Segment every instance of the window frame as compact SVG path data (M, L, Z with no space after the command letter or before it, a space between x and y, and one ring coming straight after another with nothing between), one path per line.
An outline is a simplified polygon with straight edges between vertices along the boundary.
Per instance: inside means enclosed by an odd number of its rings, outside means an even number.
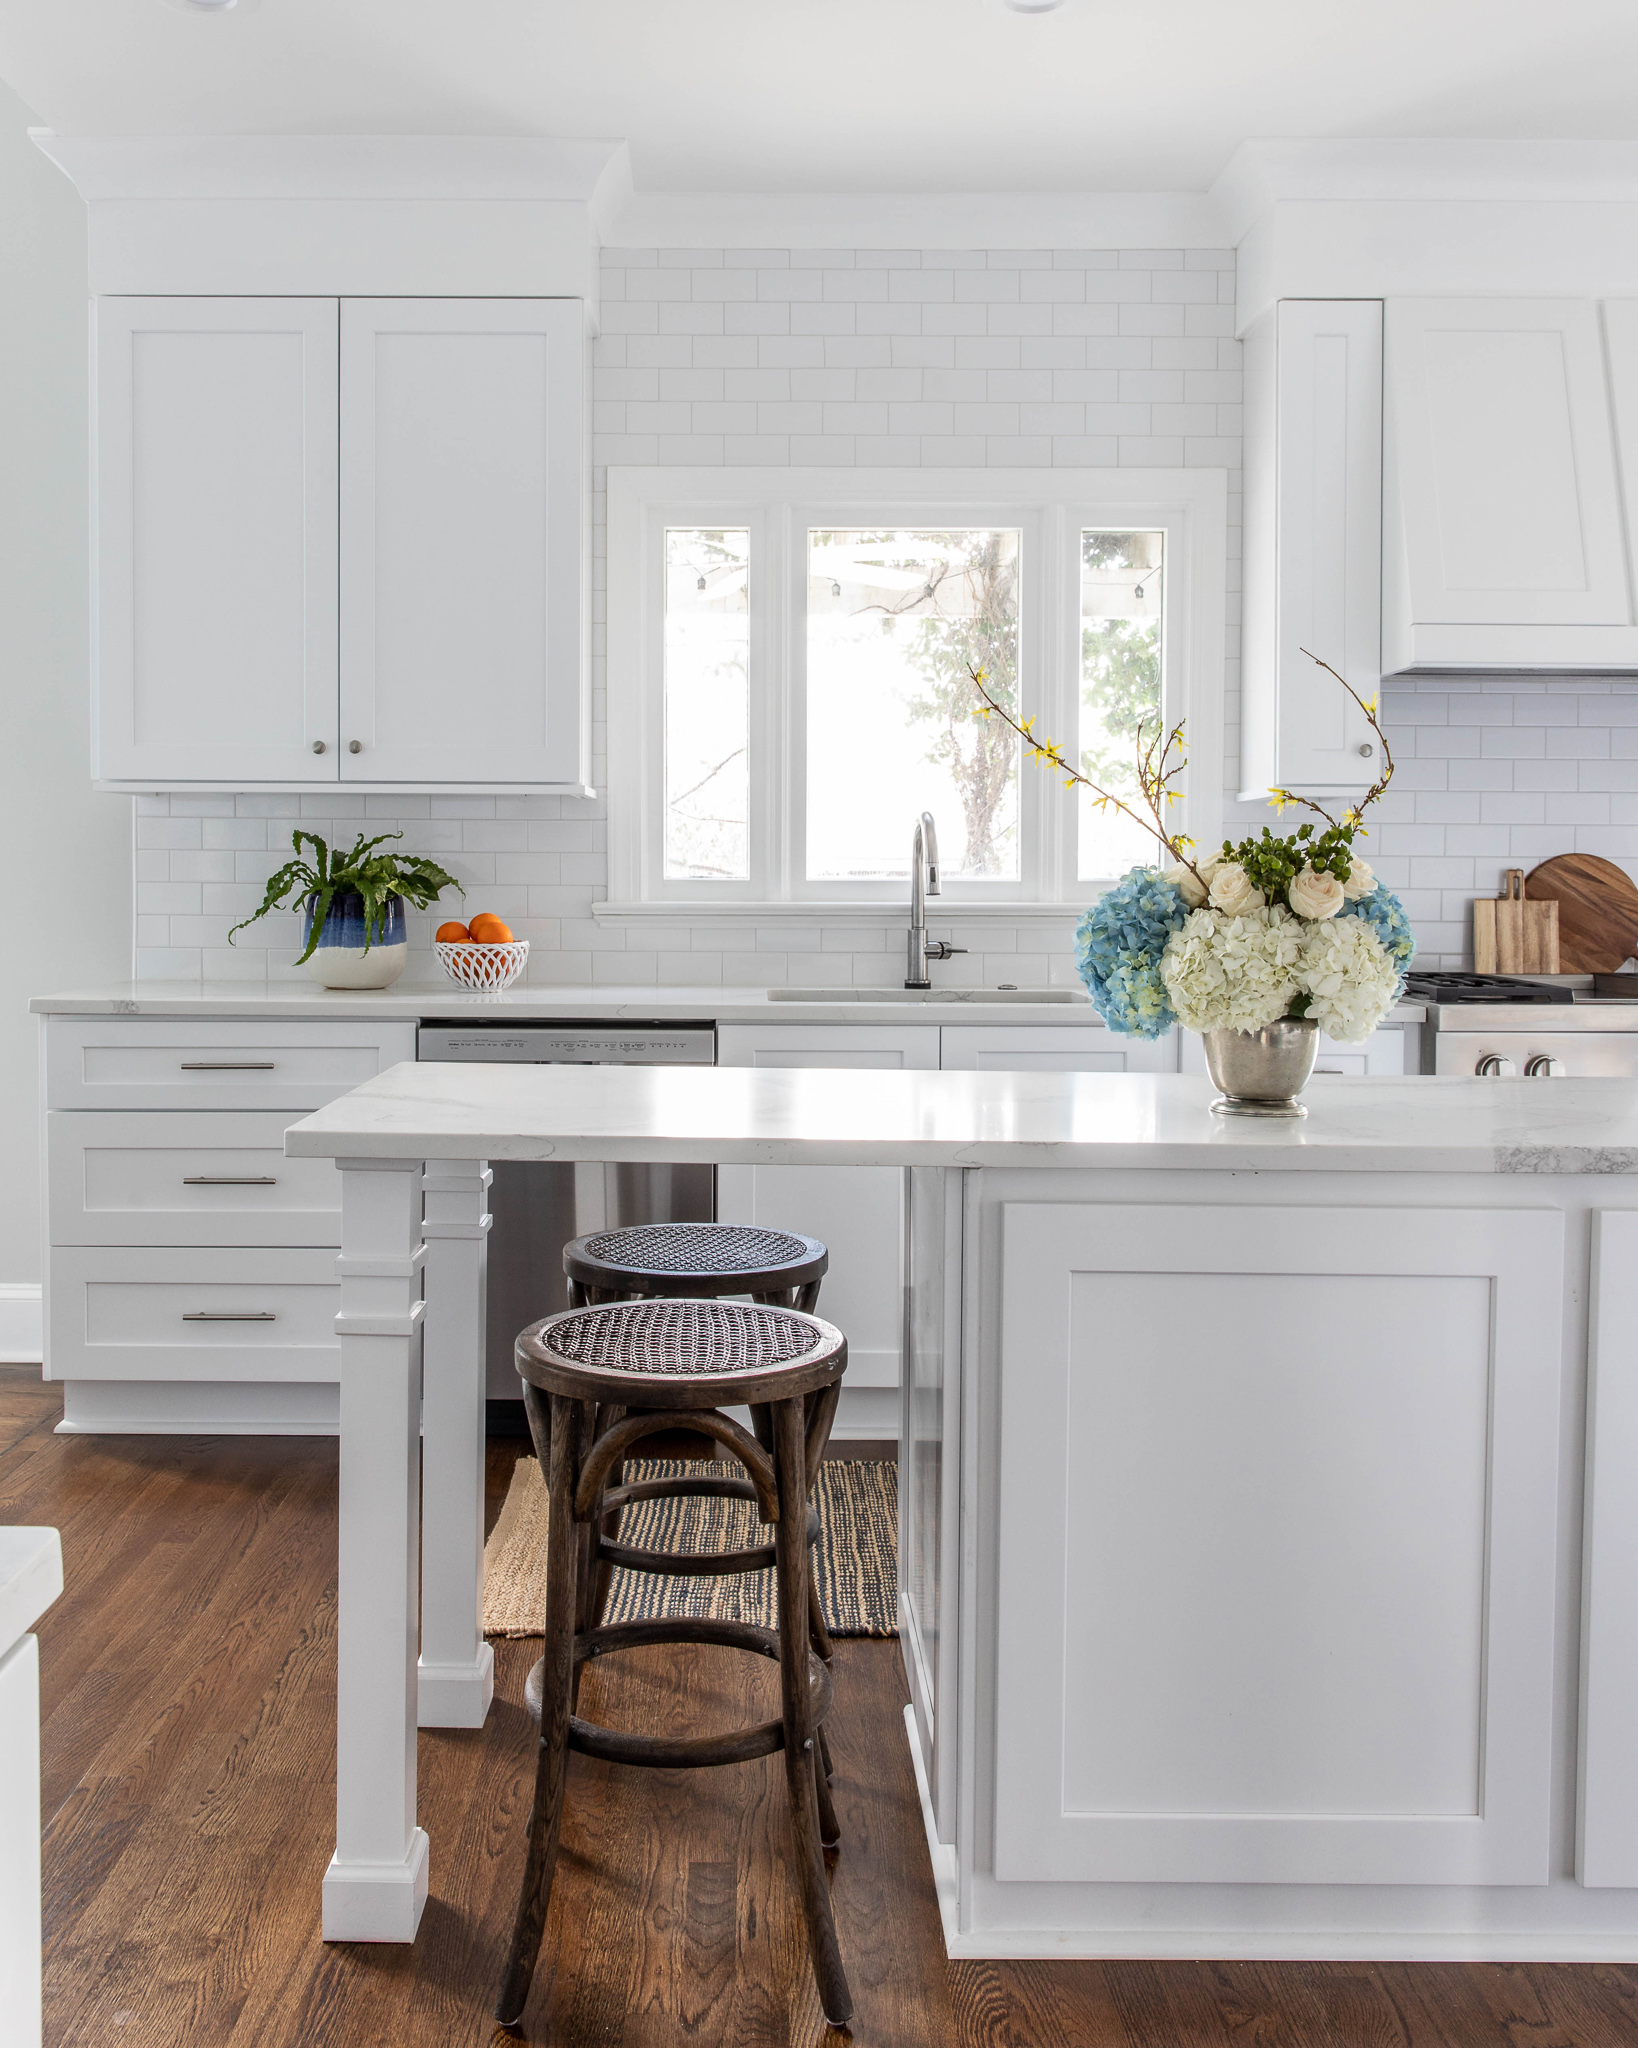
M689 467L608 470L607 698L610 900L595 907L600 915L878 914L903 907L905 880L810 882L805 877L806 777L806 534L811 526L1013 527L1022 530L1019 670L1022 711L1069 745L1078 737L1080 709L1080 533L1085 527L1164 531L1163 706L1168 723L1185 719L1189 743L1188 790L1172 821L1208 849L1222 837L1228 473L1220 469L753 469ZM749 531L749 876L741 882L664 877L664 531L669 527L735 528ZM944 880L943 915L1078 910L1100 884L1077 879L1078 806L1046 771L1020 763L1018 881Z

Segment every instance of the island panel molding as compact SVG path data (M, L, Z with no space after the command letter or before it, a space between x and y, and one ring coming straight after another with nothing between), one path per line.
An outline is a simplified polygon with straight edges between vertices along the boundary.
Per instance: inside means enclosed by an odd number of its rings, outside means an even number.
M1632 1481L1638 1466L1638 1392L1633 1333L1638 1326L1638 1213L1607 1210L1593 1214L1592 1235L1582 1593L1580 1744L1578 1754L1576 1878L1586 1888L1638 1888L1638 1748L1632 1737L1638 1722L1638 1492Z
M1563 1217L1556 1211L1006 1203L1003 1215L999 1611L994 1838L998 1880L1216 1883L1544 1885L1548 1880Z

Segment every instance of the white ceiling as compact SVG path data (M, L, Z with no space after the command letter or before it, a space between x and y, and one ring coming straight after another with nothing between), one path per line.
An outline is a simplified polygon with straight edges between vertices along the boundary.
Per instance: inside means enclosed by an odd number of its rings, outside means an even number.
M638 192L852 192L1203 191L1247 137L1638 138L1638 5L1626 0L1292 0L1075 0L1049 17L1007 16L985 0L249 0L220 15L188 11L184 0L0 0L0 75L59 134L457 134L628 138Z

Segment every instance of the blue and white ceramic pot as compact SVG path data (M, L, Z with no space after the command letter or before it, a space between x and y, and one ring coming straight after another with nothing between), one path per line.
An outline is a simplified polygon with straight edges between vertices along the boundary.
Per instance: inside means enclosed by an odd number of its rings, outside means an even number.
M313 978L327 988L379 989L392 985L402 973L407 959L407 930L403 898L394 895L386 903L384 932L378 932L366 951L365 908L362 897L355 894L334 897L315 948L305 964ZM311 936L316 900L308 898L304 907L303 947Z

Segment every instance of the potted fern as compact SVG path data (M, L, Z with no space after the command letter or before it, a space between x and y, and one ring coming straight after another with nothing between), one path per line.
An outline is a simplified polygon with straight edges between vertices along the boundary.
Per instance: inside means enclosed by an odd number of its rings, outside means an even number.
M426 857L376 851L403 836L398 832L367 839L361 833L347 852L333 852L320 836L297 828L291 841L295 857L270 877L261 906L230 932L229 939L274 909L300 904L303 911L303 949L296 964L305 964L315 980L330 988L380 989L392 985L403 971L407 954L406 901L424 910L446 889L465 890L442 867ZM311 851L311 861L302 857L304 843Z

